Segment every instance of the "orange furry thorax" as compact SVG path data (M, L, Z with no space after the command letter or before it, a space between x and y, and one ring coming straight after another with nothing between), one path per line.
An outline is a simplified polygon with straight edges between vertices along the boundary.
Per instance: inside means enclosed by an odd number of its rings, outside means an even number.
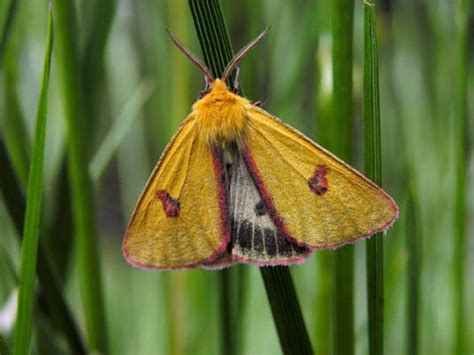
M211 91L193 105L193 115L195 115L200 139L207 143L224 147L233 142L240 144L243 140L245 135L245 130L248 123L248 118L246 112L246 106L250 103L247 99L235 94L230 91L224 81L217 79L211 84Z

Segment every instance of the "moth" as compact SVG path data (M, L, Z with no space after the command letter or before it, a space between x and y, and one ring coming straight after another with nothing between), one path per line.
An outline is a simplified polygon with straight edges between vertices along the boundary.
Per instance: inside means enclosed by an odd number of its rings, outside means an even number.
M126 260L135 267L161 269L179 269L199 267L214 269L226 267L236 263L248 263L262 266L295 264L303 262L314 250L336 248L386 230L394 223L399 213L397 205L388 194L357 171L298 131L238 94L238 62L266 35L264 31L236 54L227 66L220 78L214 78L209 69L169 31L172 42L205 74L206 86L193 106L192 110L166 148L151 175L137 203L123 241L123 253ZM225 84L235 69L237 74L232 89Z

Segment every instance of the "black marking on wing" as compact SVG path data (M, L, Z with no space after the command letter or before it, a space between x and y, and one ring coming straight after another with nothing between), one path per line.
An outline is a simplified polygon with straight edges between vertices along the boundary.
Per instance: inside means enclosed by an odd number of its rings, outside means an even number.
M232 245L233 253L252 259L259 260L285 259L292 256L294 257L310 252L307 248L298 246L288 241L282 234L278 233L271 229L267 228L262 228L245 220L240 222L233 221L232 236Z
M249 235L245 237L251 239L252 245L247 250L253 250L258 254L265 254L263 239L263 234L261 229L257 227L256 229L254 225L248 223L248 228L243 227L245 231L250 234ZM234 247L238 246L238 242L237 242ZM239 236L243 234L239 234L238 236Z
M264 230L264 234L265 250L267 255L272 256L276 256L278 252L277 248L277 244L275 234L272 230L266 229Z
M255 212L257 216L261 216L266 214L267 212L267 210L264 204L263 200L260 200L255 206Z

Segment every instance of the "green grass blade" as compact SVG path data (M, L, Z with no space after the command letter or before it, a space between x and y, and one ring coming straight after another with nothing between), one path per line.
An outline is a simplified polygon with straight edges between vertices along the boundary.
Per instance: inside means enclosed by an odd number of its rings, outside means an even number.
M6 274L10 276L16 285L17 284L19 283L19 280L16 268L11 256L7 251L3 241L4 240L0 241L0 259L5 266L3 267L6 269L6 273L2 273L2 275Z
M333 324L333 314L334 262L334 256L332 251L318 251L317 256L316 254L317 272L314 277L317 280L316 293L314 297L314 319L313 338L318 346L318 352L324 354L332 354Z
M226 269L219 272L220 282L220 290L221 294L219 299L220 303L220 319L222 328L224 333L221 345L221 353L225 352L232 355L237 354L237 340L236 333L232 334L232 324L235 316L233 313L233 306L232 302L235 296L232 292L232 287L231 283L233 277L231 269Z
M288 267L275 267L273 268L261 268L261 273L264 283L282 348L284 353L293 354L312 354L312 349L290 273ZM196 29L203 53L205 62L211 70L214 76L219 77L232 56L232 50L219 2L215 0L189 0L190 5ZM235 324L237 320L227 319L223 322L225 326L223 338L223 349L228 353L236 353L236 340L232 338L240 335L235 334L235 329L239 330L239 324ZM234 308L224 310L232 317L241 314L243 310L237 309L234 305L238 304L238 300L228 300L229 294L235 298L239 293L226 290L226 287L236 284L226 279L226 282L222 282L223 288L220 296L224 298L221 302L228 307ZM228 83L234 79L230 78ZM231 273L227 273L230 278Z
M48 260L48 254L40 243L39 247L37 271L40 284L42 286L37 296L37 301L42 312L50 319L56 330L60 331L64 336L68 343L69 348L72 354L79 355L86 352L81 335L65 300L61 292L57 278Z
M25 124L25 120L18 97L16 83L16 75L12 74L11 66L17 66L17 56L9 54L5 64L5 89L3 93L4 98L3 100L4 104L2 121L3 125L2 129L6 145L10 156L15 168L16 174L21 183L22 191L25 191L27 185L29 164L30 163L31 141Z
M18 61L19 51L14 44L7 50L4 68L4 83L3 98L4 108L3 106L2 128L6 145L15 168L16 174L21 183L23 192L27 186L29 166L30 166L31 140L26 127L24 114L23 114L18 94Z
M11 351L3 335L0 332L0 354L5 355L10 355L11 353Z
M2 136L0 136L0 165L2 168L2 172L0 175L0 188L8 211L18 232L18 236L21 237L23 233L23 225L26 207L22 189L18 180L15 174L13 163L10 159L5 143Z
M79 3L82 5L81 32L81 36L84 40L83 48L84 48L80 62L81 70L81 78L83 89L83 106L85 113L83 118L86 123L88 128L93 131L89 133L92 141L95 142L94 128L97 128L98 118L102 116L110 117L110 107L105 66L104 55L107 42L115 14L117 4L117 0L106 0L96 1L84 0Z
M52 10L50 6L48 17L48 31L43 70L43 74L36 119L35 137L28 183L24 233L21 251L20 282L19 284L18 307L17 319L14 338L14 354L20 355L29 353L30 347L34 289L36 274L36 268L41 210L43 172L44 152L46 134L47 102L51 57L53 42L53 27Z
M96 184L104 172L107 166L123 139L124 139L134 120L138 115L146 102L150 98L156 86L151 82L146 80L141 82L129 100L125 105L118 116L115 120L111 128L105 137L101 145L93 157L89 165L89 172L94 183Z
M353 34L354 6L354 0L334 0L332 3L332 26L333 44L332 49L333 71L333 126L331 130L332 136L331 151L347 162L352 161L352 152L353 106L352 84Z
M329 149L346 162L351 163L352 147L352 121L353 107L352 84L353 32L354 0L333 0L332 5L332 23L333 45L332 53L333 67L333 114L331 128L331 142ZM335 258L334 269L335 273L334 294L334 350L335 354L349 355L354 353L354 297L353 275L354 263L354 251L353 246L345 246L335 252Z
M65 156L62 160L57 179L54 206L52 209L53 220L49 222L45 229L44 247L48 251L50 263L55 271L60 287L64 284L69 271L71 256L73 250L74 238L70 238L73 233L73 221L71 199L70 182L68 178L67 160Z
M377 45L375 11L373 3L364 2L364 65L363 94L364 140L364 159L366 176L380 186L382 182L380 122L379 90L378 73L378 49ZM367 293L369 335L369 353L373 355L378 354L383 354L383 313L383 290L384 286L383 279L383 234L378 234L366 241Z
M187 340L183 330L185 328L186 320L186 307L186 296L187 292L186 287L186 283L187 275L184 273L176 273L172 274L166 274L163 285L165 286L166 308L167 327L166 338L166 353L180 355L185 353L185 348L187 348Z
M111 105L106 72L104 68L104 54L111 26L114 18L116 7L116 0L94 1L84 0L77 3L82 5L81 30L82 48L80 61L81 69L81 80L83 99L84 116L83 121L88 130L88 141L94 143L87 145L92 148L97 140L96 132L100 132L100 121L107 122L110 118ZM52 232L47 234L46 243L61 281L68 270L67 261L71 259L71 255L73 240L70 236L72 228L71 194L69 187L70 183L67 178L67 162L65 158L60 170L57 196L56 209L53 213L55 220L49 227ZM87 157L92 156L89 148L86 153Z
M0 43L0 68L2 67L6 49L8 41L10 37L11 30L15 19L18 7L18 0L11 0L8 8L6 17L4 25L2 31L2 35Z
M239 266L221 270L219 277L220 295L219 299L220 303L220 318L221 324L227 333L222 341L221 346L222 352L229 353L228 348L235 354L242 353L243 338L242 329L242 321L244 310L244 303L246 299L247 279L248 271L244 265L237 265Z
M470 141L467 136L469 131L467 104L468 82L468 70L469 20L472 15L473 2L469 0L458 0L456 10L457 46L455 99L454 110L455 174L456 185L455 189L454 232L455 237L454 266L455 310L455 353L462 354L467 352L466 344L465 293L466 234L467 181L466 181L469 146Z
M419 227L419 215L416 204L416 196L411 187L406 210L406 241L408 256L408 297L406 330L407 340L407 354L411 355L415 355L419 354L419 338L420 334L419 327L420 312L419 308L420 302L420 273L422 252L421 247L421 239Z
M87 338L91 350L106 353L107 349L106 327L102 288L96 225L94 219L94 208L92 190L92 183L88 172L87 157L87 127L83 115L81 83L79 75L78 40L74 3L66 0L56 0L55 5L57 16L57 42L58 66L60 70L60 82L64 105L68 142L68 158L69 176L71 184L73 211L80 288L84 311Z
M0 123L6 145L18 178L21 182L23 191L26 189L31 148L30 138L27 131L17 92L18 62L18 45L15 43L9 45L13 25L17 16L18 0L12 0L9 4L1 38L0 47L0 70L1 78L4 79L4 87L2 91L3 101L2 117L0 117Z
M42 312L47 315L59 331L63 333L69 344L72 354L83 354L85 351L79 332L74 320L63 296L58 282L49 261L49 256L46 252L43 244L43 240L39 240L39 244L37 266L37 272L40 286L40 290L37 296L37 302ZM0 174L0 188L2 192L6 206L17 230L17 234L21 241L23 230L23 223L25 215L26 205L20 186L14 175L14 170L10 160L8 158L5 146L0 136L0 165L2 168L2 174Z

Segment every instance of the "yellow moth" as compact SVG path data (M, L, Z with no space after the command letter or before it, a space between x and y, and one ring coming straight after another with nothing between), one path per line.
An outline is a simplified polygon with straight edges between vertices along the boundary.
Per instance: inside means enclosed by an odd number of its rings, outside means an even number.
M139 199L123 240L123 252L127 261L138 268L174 269L198 267L219 268L238 263L248 263L260 265L284 265L301 263L316 249L336 248L388 229L398 217L398 207L391 197L367 178L301 133L243 97L237 95L238 80L231 91L225 83L241 58L265 36L265 31L235 55L220 78L214 79L209 69L170 33L171 40L205 73L206 87L160 158Z

